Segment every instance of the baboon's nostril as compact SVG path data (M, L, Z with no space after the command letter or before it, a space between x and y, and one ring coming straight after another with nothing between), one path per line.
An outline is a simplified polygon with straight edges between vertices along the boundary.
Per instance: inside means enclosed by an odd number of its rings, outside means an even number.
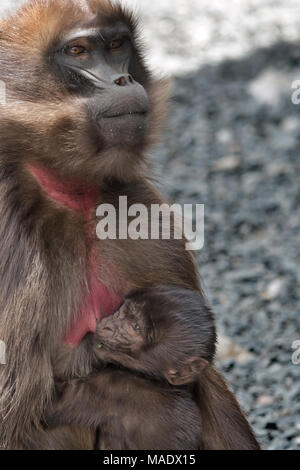
M127 76L122 76L115 80L114 81L115 84L119 86L125 86L133 83L133 79L129 73Z

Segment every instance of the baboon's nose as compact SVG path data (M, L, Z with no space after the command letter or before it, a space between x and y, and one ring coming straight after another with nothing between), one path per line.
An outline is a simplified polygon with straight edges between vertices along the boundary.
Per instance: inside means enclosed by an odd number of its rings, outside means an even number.
M133 84L133 79L131 75L129 74L120 77L114 80L114 83L119 86L126 86L132 84Z

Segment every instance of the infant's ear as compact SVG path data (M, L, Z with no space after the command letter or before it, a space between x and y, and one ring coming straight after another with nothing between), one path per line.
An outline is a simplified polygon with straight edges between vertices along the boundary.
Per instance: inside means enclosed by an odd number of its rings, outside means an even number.
M171 385L182 385L186 384L191 383L197 380L201 374L204 368L208 365L208 361L203 358L199 357L193 357L188 360L186 365L182 367L178 370L170 369L165 373L165 377Z

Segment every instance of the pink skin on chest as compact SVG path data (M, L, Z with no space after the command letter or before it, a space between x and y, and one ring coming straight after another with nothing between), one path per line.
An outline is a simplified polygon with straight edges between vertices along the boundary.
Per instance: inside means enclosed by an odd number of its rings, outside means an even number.
M107 288L97 277L97 269L94 255L88 268L89 272L89 288L87 293L84 297L79 311L70 327L64 336L63 341L73 347L77 346L88 332L95 332L98 321L114 312L122 303L121 297ZM67 208L81 213L85 221L89 221L96 207L98 200L99 192L96 186L91 187L80 181L75 181L65 180L51 171L39 166L30 165L29 171L36 177L49 197Z

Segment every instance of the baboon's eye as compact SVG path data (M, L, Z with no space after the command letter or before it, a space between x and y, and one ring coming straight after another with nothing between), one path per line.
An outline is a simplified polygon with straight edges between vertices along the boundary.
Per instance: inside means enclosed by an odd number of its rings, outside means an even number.
M67 46L66 51L69 55L74 56L78 56L84 54L88 52L86 48L84 46L80 45L69 45L71 46Z
M114 51L120 49L123 45L125 41L125 38L115 38L117 39L113 39L108 45L108 47L109 49Z

